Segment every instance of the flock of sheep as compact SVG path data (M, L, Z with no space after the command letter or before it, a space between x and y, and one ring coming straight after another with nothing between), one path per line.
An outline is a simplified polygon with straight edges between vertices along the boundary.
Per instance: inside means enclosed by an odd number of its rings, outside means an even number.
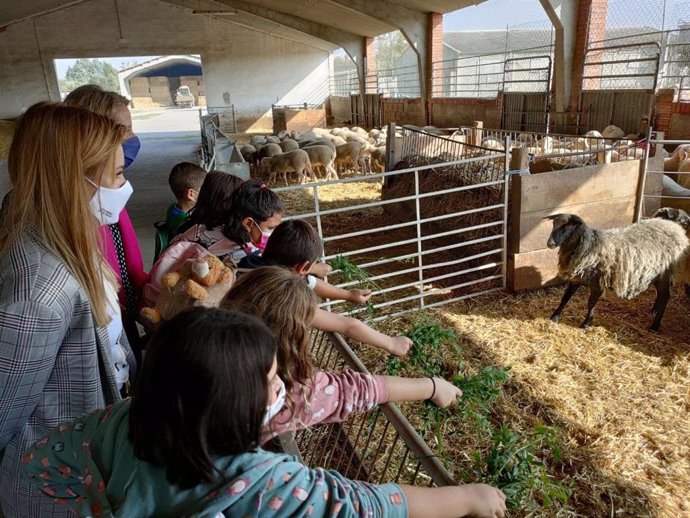
M240 153L254 171L254 175L260 175L270 183L276 181L278 175L282 175L284 182L288 185L288 173L294 173L300 183L304 183L307 179L316 180L316 174L323 170L326 180L338 179L338 173L342 173L345 168L352 168L357 175L361 169L364 173L384 171L385 155L386 130L375 130L367 131L359 127L326 129L316 128L304 133L283 131L276 136L253 136L248 144L241 146Z

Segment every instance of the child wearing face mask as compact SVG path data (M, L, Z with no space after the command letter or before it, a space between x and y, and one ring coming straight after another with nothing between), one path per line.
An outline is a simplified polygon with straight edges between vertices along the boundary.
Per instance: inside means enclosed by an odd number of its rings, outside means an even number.
M81 516L270 516L276 518L307 516L314 518L337 516L380 518L475 516L496 518L504 516L505 498L501 491L483 484L430 488L393 484L376 485L349 480L336 472L308 468L292 456L264 451L259 447L261 430L280 398L282 384L277 375L276 341L269 329L255 317L222 309L194 308L161 325L152 339L132 398L60 426L26 453L22 473L49 500L68 506Z
M285 268L270 266L255 269L239 278L220 306L235 309L245 309L263 320L275 334L278 342L278 374L286 386L286 405L264 431L263 440L284 432L305 428L319 423L342 422L352 413L368 411L379 403L405 401L429 400L443 408L454 403L462 395L459 389L442 378L404 378L389 376L374 376L358 373L348 369L342 372L323 372L314 367L311 355L311 327L316 327L315 314L319 311L314 293L299 276Z

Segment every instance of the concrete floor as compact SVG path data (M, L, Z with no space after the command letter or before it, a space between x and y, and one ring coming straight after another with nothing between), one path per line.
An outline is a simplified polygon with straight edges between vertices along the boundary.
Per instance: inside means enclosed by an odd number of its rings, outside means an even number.
M151 265L154 252L154 223L164 219L166 208L175 200L167 182L170 169L179 161L188 161L196 163L196 150L200 143L199 114L197 107L192 109L133 110L133 130L141 139L141 149L134 164L126 170L126 176L133 185L134 193L127 204L127 208L134 225L144 257L144 267L147 272Z

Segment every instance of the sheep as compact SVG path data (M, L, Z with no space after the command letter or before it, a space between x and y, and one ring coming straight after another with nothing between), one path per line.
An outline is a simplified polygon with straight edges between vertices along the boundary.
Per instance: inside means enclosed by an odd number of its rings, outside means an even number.
M690 239L690 215L682 209L667 207L662 207L655 212L652 217L655 218L660 218L678 223L686 232L686 234ZM685 260L682 265L678 270L676 277L677 282L682 282L685 286L685 292L688 297L690 297L690 249L686 254Z
M685 160L689 151L690 153L690 144L684 144L677 147L672 154L670 158L664 158L664 171L678 171L681 162Z
M287 173L294 171L297 175L299 183L304 183L305 171L313 178L314 175L308 153L301 149L297 149L284 153L277 154L267 159L261 160L262 170L269 173L268 182L270 183L276 180L277 174L282 173L286 185L288 185L287 177Z
M300 147L303 148L313 146L327 146L335 150L336 148L335 144L332 143L330 139L326 138L319 139L308 141L300 142Z
M612 289L618 297L632 299L654 284L657 295L652 311L656 315L650 330L658 331L670 294L670 285L673 274L684 257L690 243L682 228L676 223L659 219L648 219L623 228L605 230L591 229L579 216L572 214L555 214L545 218L553 221L553 228L547 242L548 249L559 248L558 257L559 276L568 282L560 304L551 316L552 322L557 322L565 306L582 284L589 287L588 312L581 326L585 328L591 325L596 303L606 288Z
M299 149L299 144L294 140L287 138L285 139L279 143L279 145L283 152L293 151L291 150Z
M371 167L372 171L379 173L383 173L385 171L386 155L386 146L380 146L374 148L371 152Z
M690 189L681 186L669 177L667 175L663 175L662 180L662 196L667 197L683 197L690 198Z
M266 137L266 142L269 143L279 144L281 140L281 139L276 136L274 136L270 135Z
M250 140L249 144L255 147L266 144L266 137L263 135L255 135L250 138Z
M608 125L601 133L604 138L611 139L620 139L625 137L626 133L620 128L614 125Z
M676 182L683 188L690 188L690 159L687 157L690 156L690 153L683 151L685 159L679 164L678 168L678 172L684 174L678 174Z
M359 173L359 165L362 146L359 142L349 142L349 143L342 145L336 147L336 151L335 166L339 169L341 165L344 166L352 163L355 173Z
M493 137L489 136L482 139L481 143L481 147L496 151L505 151L504 145L500 141Z
M248 162L251 166L255 166L257 161L258 156L256 148L253 145L247 144L240 147L240 153L246 162Z
M338 176L334 166L334 162L336 155L335 149L324 145L317 145L315 146L308 146L302 149L308 154L313 171L317 166L323 166L326 172L326 180L334 179L338 179Z
M260 160L266 157L270 157L274 156L283 152L281 148L278 144L269 143L257 148L259 161Z

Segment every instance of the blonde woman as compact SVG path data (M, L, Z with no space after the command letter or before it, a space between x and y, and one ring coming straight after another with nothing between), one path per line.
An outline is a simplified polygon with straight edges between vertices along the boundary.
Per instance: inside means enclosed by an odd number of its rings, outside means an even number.
M0 220L0 344L0 504L5 516L32 517L67 516L66 512L42 497L19 477L19 466L26 448L61 422L95 410L120 399L119 385L124 385L122 365L133 367L133 358L122 329L114 287L114 276L98 249L98 223L94 213L101 207L101 188L115 185L124 163L121 144L126 129L107 118L84 110L57 104L40 103L31 107L19 121L10 150L8 163L12 190L7 197Z
M130 343L139 360L142 346L135 321L138 314L139 302L144 285L148 280L148 275L144 270L141 249L132 223L125 206L133 192L132 186L122 175L119 182L111 188L104 192L107 212L97 215L101 225L99 229L103 254L114 273L120 287L118 297L123 310L123 323ZM140 141L133 131L128 99L115 92L106 91L96 85L83 85L72 91L65 99L65 105L80 107L107 117L126 128L122 148L124 155L125 169L134 161L140 148Z

